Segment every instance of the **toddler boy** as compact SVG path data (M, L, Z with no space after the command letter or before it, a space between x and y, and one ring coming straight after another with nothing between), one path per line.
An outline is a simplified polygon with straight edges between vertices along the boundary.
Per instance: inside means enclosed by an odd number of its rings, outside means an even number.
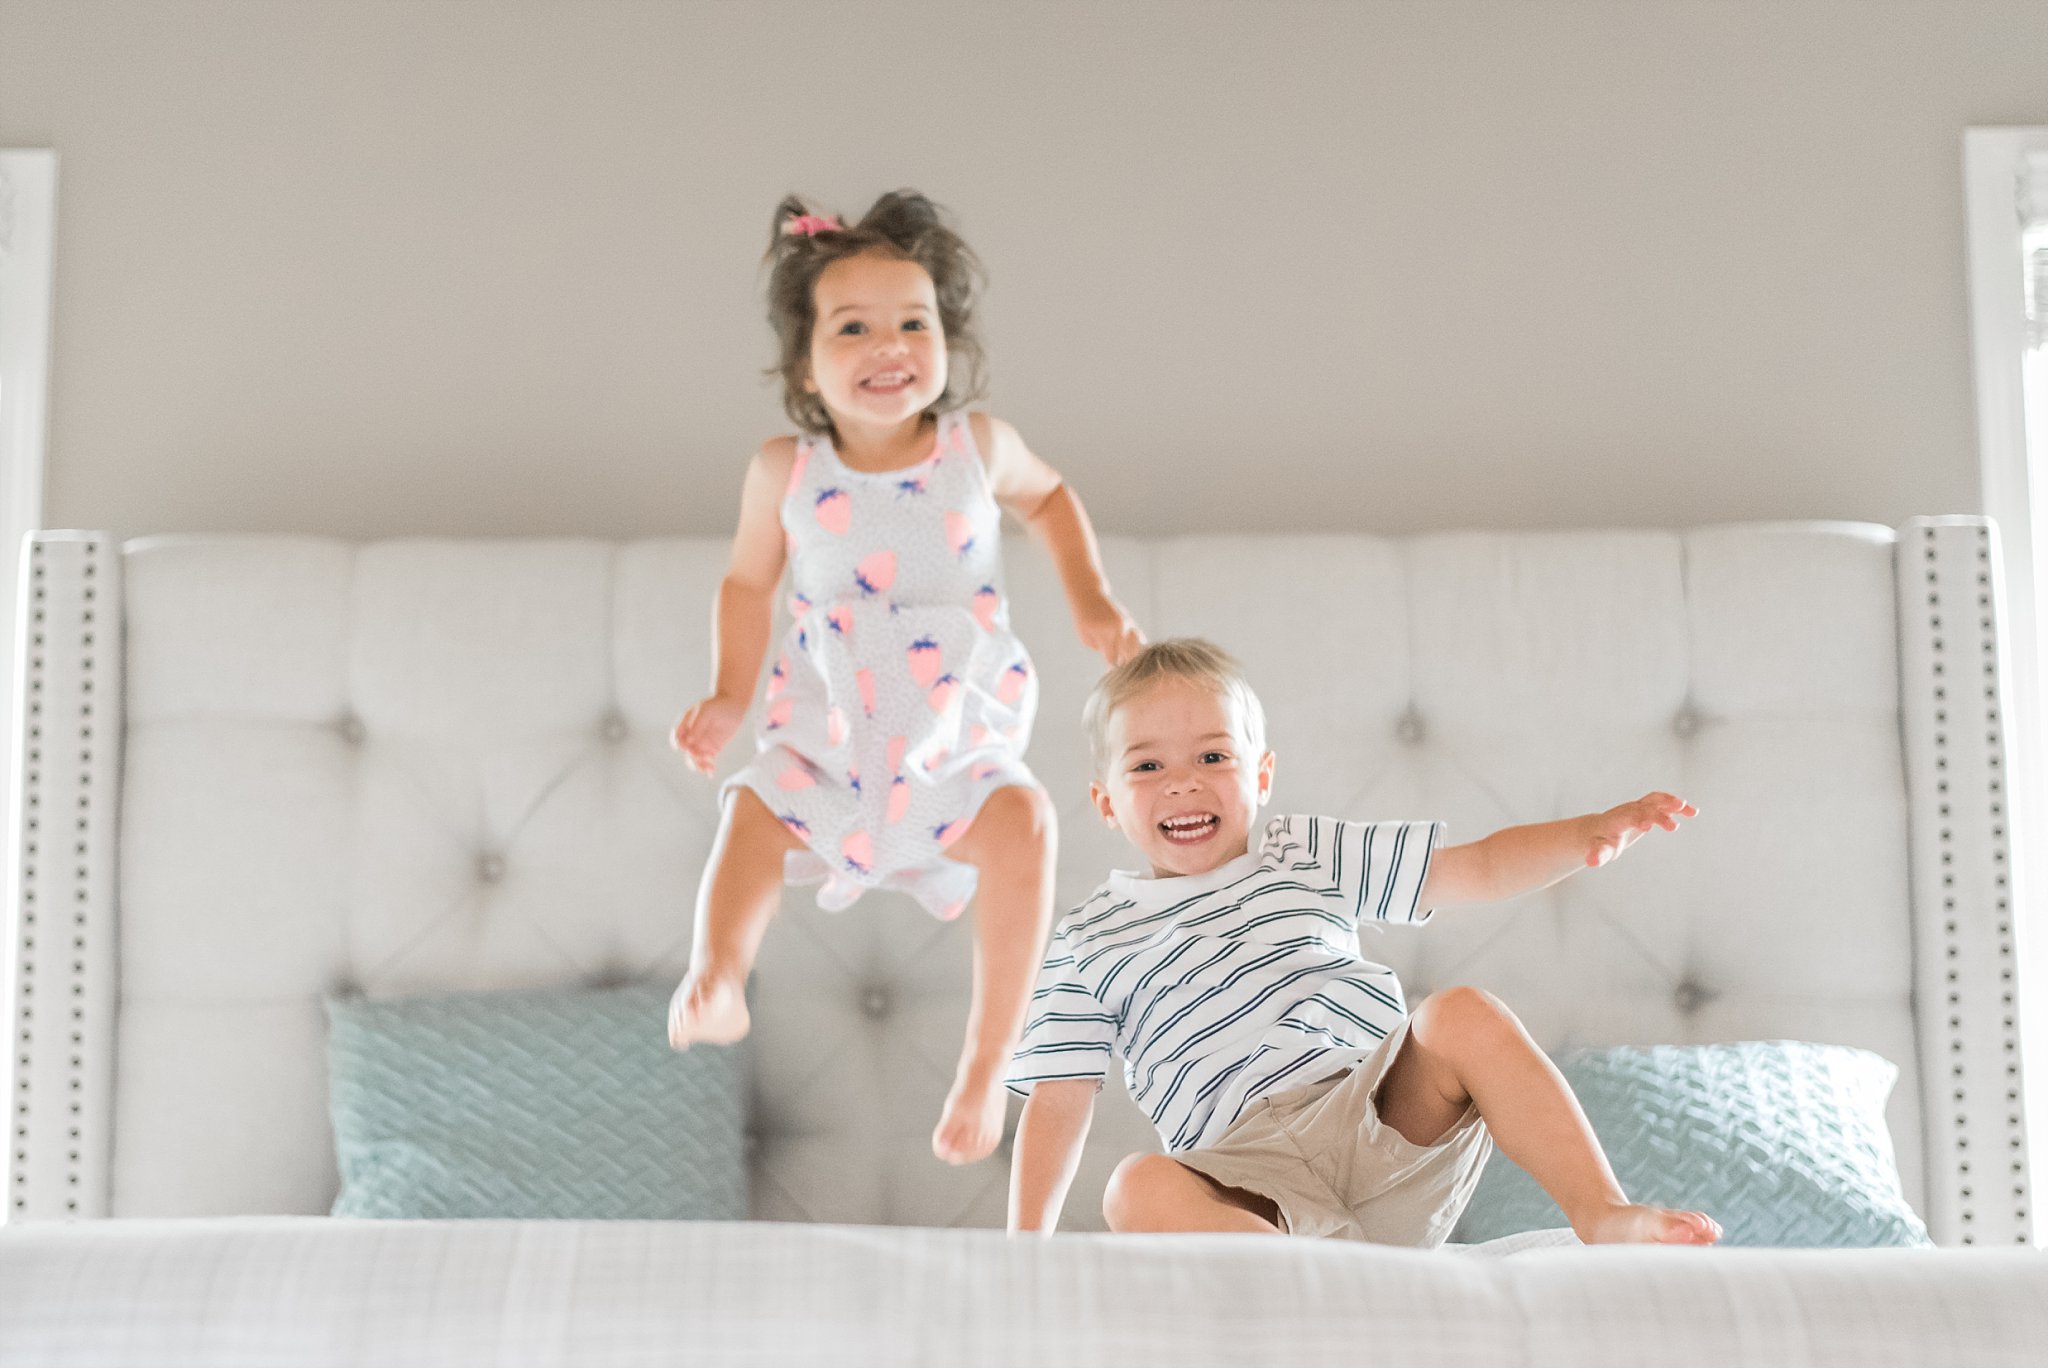
M1186 638L1156 643L1102 678L1087 705L1097 810L1150 862L1150 875L1118 871L1055 929L1007 1082L1028 1097L1014 1149L1009 1227L1049 1233L1056 1223L1111 1058L1121 1057L1131 1093L1157 1126L1167 1153L1132 1155L1117 1168L1104 1200L1112 1230L1289 1232L1431 1248L1446 1240L1495 1143L1556 1200L1581 1241L1710 1244L1721 1230L1708 1216L1629 1203L1564 1079L1502 1003L1473 987L1436 992L1408 1013L1394 971L1360 957L1359 922L1424 922L1435 908L1507 899L1612 859L1652 828L1672 829L1695 808L1662 792L1589 816L1505 829L1474 843L1439 848L1442 826L1426 822L1369 824L1293 815L1252 826L1270 793L1275 758L1264 746L1262 709L1234 659L1209 643Z

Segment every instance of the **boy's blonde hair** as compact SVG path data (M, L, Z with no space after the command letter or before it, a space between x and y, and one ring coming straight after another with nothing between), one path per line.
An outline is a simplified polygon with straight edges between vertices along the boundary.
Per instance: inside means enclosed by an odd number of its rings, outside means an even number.
M1107 764L1107 727L1114 712L1152 683L1163 678L1182 679L1207 687L1218 696L1236 701L1251 755L1245 758L1254 762L1266 751L1263 709L1236 659L1223 649L1200 638L1184 637L1164 640L1145 646L1137 655L1103 675L1085 703L1083 719L1091 750L1095 778L1102 778Z

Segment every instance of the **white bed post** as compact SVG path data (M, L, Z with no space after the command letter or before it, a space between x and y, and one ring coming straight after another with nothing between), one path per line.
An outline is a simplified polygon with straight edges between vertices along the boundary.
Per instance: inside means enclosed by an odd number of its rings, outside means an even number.
M7 946L11 1044L6 1075L9 1117L5 1216L10 1220L86 1218L108 1215L116 980L116 827L122 715L122 627L119 550L104 534L47 532L33 535L24 546L16 646L21 689L14 706L16 839L11 847Z
M2012 868L2013 790L2007 751L2005 662L1998 546L1991 525L1981 517L1914 519L1901 529L1897 555L1900 619L1901 703L1908 777L1915 944L1915 1008L1925 1106L1928 1224L1937 1243L1996 1247L2031 1241L2020 1014L2014 934L2017 881L2031 871Z

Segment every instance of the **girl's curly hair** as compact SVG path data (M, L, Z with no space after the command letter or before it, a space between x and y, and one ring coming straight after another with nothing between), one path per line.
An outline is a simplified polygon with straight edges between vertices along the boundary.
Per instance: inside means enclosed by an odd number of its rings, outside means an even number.
M797 196L786 196L776 207L770 247L769 314L778 342L778 362L766 373L782 378L784 411L804 432L828 433L832 422L819 396L805 390L815 315L815 286L826 267L864 252L879 252L920 265L932 277L948 359L948 383L930 412L945 412L981 398L985 391L985 356L972 313L986 277L979 259L946 220L940 207L916 191L903 190L881 195L856 224L846 227L818 227L819 211ZM799 232L790 227L795 220L808 220Z

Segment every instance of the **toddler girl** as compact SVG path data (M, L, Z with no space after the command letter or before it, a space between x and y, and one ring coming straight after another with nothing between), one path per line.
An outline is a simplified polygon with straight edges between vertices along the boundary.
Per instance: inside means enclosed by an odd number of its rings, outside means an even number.
M1091 527L1076 496L1006 423L961 407L981 393L982 355L972 319L980 264L927 198L902 191L884 196L851 228L791 197L776 208L769 293L786 409L802 435L771 438L750 462L730 562L715 602L713 692L681 716L673 740L694 767L707 774L746 713L770 639L773 594L789 564L791 624L769 671L755 761L724 784L722 821L700 891L691 965L670 1006L670 1044L736 1041L749 1029L743 986L784 882L821 882L819 906L839 911L873 887L906 891L939 918L957 917L977 888L972 1004L956 1076L932 1141L939 1158L961 1164L984 1158L1001 1139L1004 1067L1019 1034L1050 920L1055 833L1051 804L1022 761L1038 692L1031 661L1010 630L998 547L1001 510L1008 507L1045 544L1057 567L1081 641L1115 666L1143 645L1142 635L1108 590Z

